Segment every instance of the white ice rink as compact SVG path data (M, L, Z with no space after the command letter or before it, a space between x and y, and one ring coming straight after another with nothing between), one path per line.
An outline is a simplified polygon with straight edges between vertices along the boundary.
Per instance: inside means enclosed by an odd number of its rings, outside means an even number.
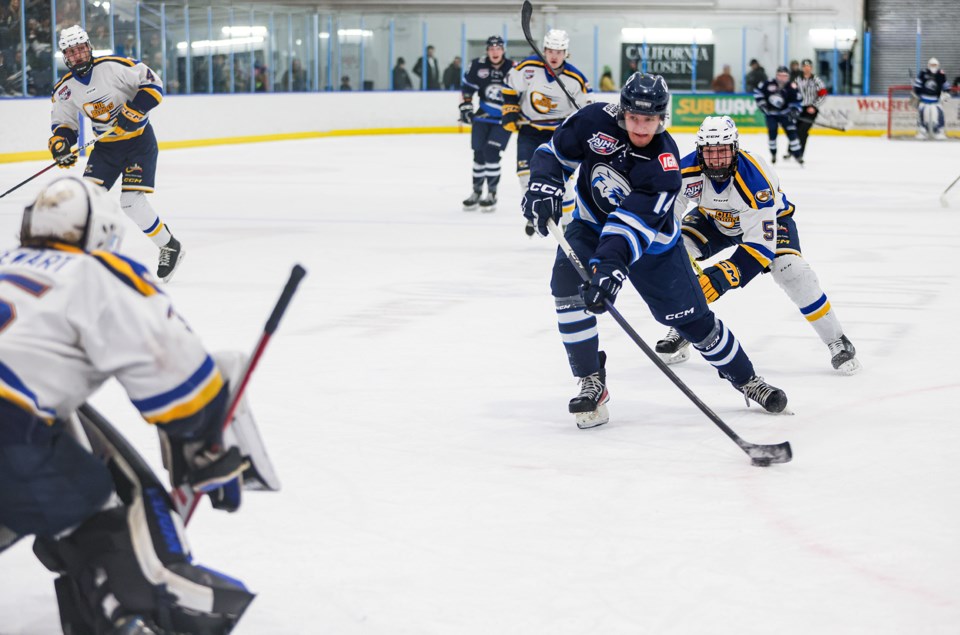
M251 349L294 262L310 271L250 385L252 404L285 487L280 494L251 493L233 516L201 506L188 530L197 561L244 580L258 595L236 632L243 634L602 634L955 635L960 632L960 291L956 264L960 239L960 185L944 210L937 197L960 172L960 144L817 136L810 138L807 167L778 163L783 190L796 205L801 243L865 367L858 376L836 376L826 347L768 275L711 305L739 337L763 377L786 390L796 416L771 416L751 407L698 356L675 370L743 438L756 443L792 442L794 461L759 469L658 371L608 316L600 319L601 345L608 353L611 423L594 430L578 431L565 406L576 391L559 337L548 282L555 244L523 235L512 143L505 156L500 208L495 214L463 213L459 202L469 193L471 156L468 135L339 138L162 152L154 204L189 252L168 293L211 349ZM0 634L57 633L58 617L52 579L23 541L0 557ZM91 400L160 468L158 443L114 383ZM33 183L0 201L0 248L14 245L21 208L38 189ZM617 307L651 345L663 333L632 289L624 289ZM124 251L154 265L157 250L130 225ZM0 164L3 190L45 165L41 163ZM742 146L767 157L765 136L745 135ZM693 150L693 135L676 135L682 152Z

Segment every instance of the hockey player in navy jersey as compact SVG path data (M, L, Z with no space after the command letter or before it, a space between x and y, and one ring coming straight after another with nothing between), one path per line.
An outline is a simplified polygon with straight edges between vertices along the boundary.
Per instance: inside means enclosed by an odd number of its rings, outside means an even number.
M46 186L23 214L19 248L0 252L0 431L0 552L23 537L35 535L34 552L45 566L59 575L55 585L64 633L144 635L182 633L228 634L254 597L239 581L194 564L181 523L155 476L134 466L143 461L81 427L76 410L110 378L116 378L144 419L156 427L172 486L184 485L209 494L215 508L237 510L242 488L276 489L280 486L260 442L253 417L243 399L231 426L223 431L230 385L239 382L245 357L238 353L208 353L143 266L114 252L124 221L120 209L103 188L80 178L63 177Z
M675 218L682 218L682 236L687 252L698 261L706 260L732 246L737 246L731 256L703 270L699 280L709 304L731 289L744 287L759 274L770 271L774 280L795 304L829 350L833 368L844 374L853 374L861 368L854 346L847 337L828 298L821 288L817 275L802 255L797 227L793 217L795 208L782 191L776 172L759 157L739 148L738 130L730 117L706 117L697 134L697 148L680 161L683 184L674 206ZM667 335L657 343L657 351L668 364L687 360L687 341L672 327ZM696 206L687 211L690 203Z
M60 31L59 46L65 63L70 70L53 88L51 122L52 133L47 146L61 168L69 168L77 163L77 155L69 150L78 140L78 118L82 115L90 119L96 135L113 132L95 144L85 166L84 177L108 189L121 179L121 207L159 249L157 277L167 283L184 259L185 250L150 205L146 195L154 191L158 146L148 113L163 100L162 82L154 71L140 61L118 56L93 57L89 36L83 28L75 25Z
M473 153L473 192L463 203L464 211L473 211L478 207L485 212L495 212L500 174L501 155L509 140L511 132L501 126L503 99L502 91L506 76L515 63L504 55L504 40L500 35L493 35L486 40L486 56L472 60L468 71L463 79L460 118L463 123L472 123L471 142ZM475 93L479 95L479 107L474 113L472 100ZM487 195L483 196L484 181L487 187Z
M789 152L802 166L803 162L801 144L798 136L797 123L802 107L802 98L795 82L791 82L789 68L782 66L777 69L775 78L760 83L753 92L758 108L765 114L768 131L769 147L771 154L771 162L775 164L777 156L777 141L778 131L781 126L787 134Z
M662 76L634 73L623 86L618 104L590 104L568 119L532 157L530 183L523 201L523 212L542 236L548 234L548 220L559 221L564 181L580 166L576 186L577 206L564 234L582 262L587 262L593 278L581 288L580 277L561 249L557 251L551 283L559 329L573 374L580 382L581 392L568 403L581 429L608 422L605 356L599 349L596 314L605 311L604 300L614 301L624 281L631 281L658 322L675 328L742 393L772 413L785 410L787 395L755 374L752 363L732 332L710 310L680 240L680 225L671 211L681 185L677 145L664 127L669 100L668 86Z
M946 139L944 128L945 123L943 109L940 102L946 103L950 98L949 90L946 85L947 79L936 58L930 58L927 68L920 71L914 80L913 85L914 100L918 105L918 139Z

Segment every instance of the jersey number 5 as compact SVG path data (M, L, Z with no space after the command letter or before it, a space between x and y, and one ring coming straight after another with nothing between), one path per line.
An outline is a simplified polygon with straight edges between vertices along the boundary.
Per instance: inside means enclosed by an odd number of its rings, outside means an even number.
M763 231L763 238L769 241L774 239L776 230L775 221L771 221L763 221L762 225Z
M25 276L9 273L0 273L0 283L4 282L8 282L32 295L36 297L40 297L48 291L50 286ZM0 297L0 332L7 328L16 318L16 311L13 304Z

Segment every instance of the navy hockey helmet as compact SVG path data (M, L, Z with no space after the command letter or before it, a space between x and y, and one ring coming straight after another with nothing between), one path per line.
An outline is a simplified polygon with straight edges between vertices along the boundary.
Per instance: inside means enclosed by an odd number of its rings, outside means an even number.
M627 112L644 115L654 115L661 117L661 124L657 132L662 132L665 127L664 123L670 99L669 89L663 76L646 74L636 72L629 77L621 90L619 109L617 117L619 126L626 129L624 116Z
M488 37L485 44L485 48L496 47L504 48L504 39L499 35L493 35Z

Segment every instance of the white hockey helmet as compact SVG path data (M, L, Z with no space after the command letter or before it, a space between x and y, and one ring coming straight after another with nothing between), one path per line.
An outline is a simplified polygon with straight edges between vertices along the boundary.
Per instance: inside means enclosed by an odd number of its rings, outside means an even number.
M84 75L93 66L92 53L92 48L88 34L80 25L74 25L61 31L58 43L59 49L63 55L63 59L66 66L78 76ZM77 58L71 59L73 56L67 54L69 48L85 45L86 52Z
M117 202L111 198L105 189L91 182L75 177L62 177L45 186L30 205L25 208L21 226L20 241L22 246L37 246L53 242L63 243L78 247L85 251L104 250L114 250L118 247L123 234L123 215Z
M90 44L89 34L79 25L73 25L62 30L60 34L58 45L61 52L71 47L86 43Z
M697 153L698 163L703 173L712 180L722 181L731 177L736 171L739 147L739 134L735 122L728 116L709 116L704 119L697 133ZM703 156L703 148L710 146L731 146L731 155L729 164L722 166L709 167L706 163Z
M931 72L935 72L940 69L940 64L937 58L931 57L928 61L927 67Z
M550 29L543 38L543 50L547 49L567 51L569 48L570 37L566 31L557 29Z

